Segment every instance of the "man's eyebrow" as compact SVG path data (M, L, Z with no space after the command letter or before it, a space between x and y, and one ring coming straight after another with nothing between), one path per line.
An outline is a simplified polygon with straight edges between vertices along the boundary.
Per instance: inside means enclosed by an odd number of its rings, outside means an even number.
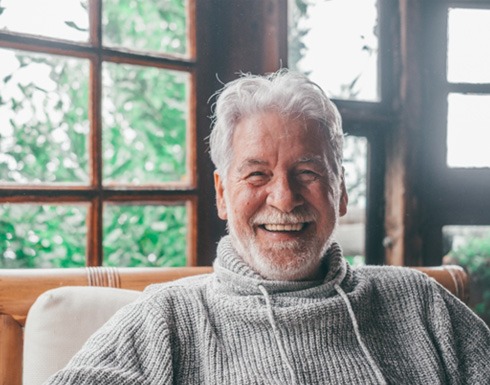
M259 165L266 165L268 164L266 161L253 158L247 158L242 162L238 168L239 173L240 172L244 169L248 167L251 167Z
M325 158L319 155L313 155L309 156L305 156L299 159L296 163L296 164L300 164L311 163L316 164L320 166L325 167L326 166L326 162Z

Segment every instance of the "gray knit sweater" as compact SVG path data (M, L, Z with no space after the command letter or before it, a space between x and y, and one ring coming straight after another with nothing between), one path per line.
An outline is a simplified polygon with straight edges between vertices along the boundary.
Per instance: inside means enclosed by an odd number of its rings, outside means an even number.
M89 340L68 366L50 379L47 384L112 384L116 385L133 384L218 384L223 385L282 384L490 384L490 329L462 303L425 275L409 269L389 267L367 267L352 269L345 262L337 245L333 245L324 259L325 279L317 282L280 282L263 280L236 256L227 236L219 244L214 273L151 286L138 301L123 308Z

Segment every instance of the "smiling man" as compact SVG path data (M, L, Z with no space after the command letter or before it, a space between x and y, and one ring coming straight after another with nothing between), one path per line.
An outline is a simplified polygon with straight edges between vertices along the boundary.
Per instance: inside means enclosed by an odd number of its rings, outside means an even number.
M216 107L216 119L211 138L211 156L216 166L215 181L219 217L227 221L231 241L238 254L251 268L269 280L310 280L322 276L322 259L331 244L338 217L345 214L347 209L347 198L341 165L342 137L341 120L337 110L320 89L303 77L284 70L267 78L254 76L244 77L226 86L219 97Z
M210 142L211 156L216 166L215 181L218 215L227 222L229 234L220 241L212 274L151 286L138 301L126 307L92 337L70 364L51 379L48 384L233 384L238 385L295 384L490 384L490 330L466 306L426 276L410 269L389 267L365 267L354 269L347 264L334 237L339 217L346 213L348 200L343 178L341 118L336 108L320 88L302 75L282 70L264 77L245 75L226 85L218 95Z

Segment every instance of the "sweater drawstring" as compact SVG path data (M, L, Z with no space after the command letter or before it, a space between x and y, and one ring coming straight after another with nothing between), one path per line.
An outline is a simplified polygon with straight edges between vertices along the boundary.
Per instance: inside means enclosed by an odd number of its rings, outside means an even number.
M283 362L289 370L291 378L291 384L297 384L296 374L288 358L278 329L276 323L271 303L269 294L263 285L258 285L259 289L263 295L266 305L268 318L271 325L276 342Z
M386 385L387 383L383 376L381 372L363 341L360 333L358 323L351 305L350 301L348 297L342 288L337 284L333 286L345 303L348 311L357 340L369 364L374 372L377 379L380 385Z

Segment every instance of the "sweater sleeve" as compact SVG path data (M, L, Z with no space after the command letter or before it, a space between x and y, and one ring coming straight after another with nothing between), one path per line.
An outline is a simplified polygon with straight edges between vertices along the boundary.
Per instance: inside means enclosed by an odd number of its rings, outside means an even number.
M447 384L490 384L490 330L487 325L462 302L437 283L432 284L433 299L429 311L430 316L429 326L446 370Z
M161 317L154 313L150 307L141 302L137 302L123 308L89 339L80 352L75 355L66 367L48 379L45 385L127 385L172 384L172 358L168 326Z

